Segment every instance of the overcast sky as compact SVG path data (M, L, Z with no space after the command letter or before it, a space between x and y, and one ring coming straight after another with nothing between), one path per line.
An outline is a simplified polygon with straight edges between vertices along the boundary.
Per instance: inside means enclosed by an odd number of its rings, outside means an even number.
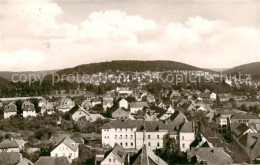
M227 68L251 62L260 61L260 0L157 0L62 0L56 1L44 0L40 1L36 0L0 0L0 71L21 71L58 69L96 62L116 60L169 60L182 62L204 68Z

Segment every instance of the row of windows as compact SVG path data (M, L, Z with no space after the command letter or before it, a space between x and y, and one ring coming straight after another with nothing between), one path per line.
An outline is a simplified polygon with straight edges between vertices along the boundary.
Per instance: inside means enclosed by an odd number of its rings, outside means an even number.
M123 135L121 135L120 134L119 139L122 139L123 137ZM128 135L124 135L126 136L123 138L127 139L128 137ZM133 135L132 135L128 138L133 139ZM115 139L117 139L117 135L115 135Z
M151 139L151 135L147 135L147 138L150 139ZM160 135L157 135L157 139L160 139Z
M157 147L160 147L160 143L158 141L157 143ZM151 147L151 143L149 142L148 141L148 146Z
M119 129L115 128L115 131L120 131L118 132L127 131L133 131L133 128L129 129L125 128L117 128ZM110 129L105 129L103 130L108 132L109 130Z
M124 146L127 147L128 147L128 143L126 142ZM133 147L133 143L131 141L130 146ZM123 148L123 143L121 142L120 143L120 144Z

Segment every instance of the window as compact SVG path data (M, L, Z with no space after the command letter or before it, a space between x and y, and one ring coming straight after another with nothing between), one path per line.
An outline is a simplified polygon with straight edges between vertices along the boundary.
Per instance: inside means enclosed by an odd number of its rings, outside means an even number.
M126 148L128 145L128 143L125 143Z
M120 144L122 147L122 142Z
M131 146L133 146L133 143L131 143Z
M127 139L127 135L125 135L125 139Z
M159 141L157 144L158 148L160 145Z
M115 139L117 139L117 135L115 135Z
M115 162L115 159L113 159L113 162Z
M133 135L131 135L131 140L133 137Z
M150 135L148 135L148 139L150 139Z
M185 144L183 142L182 147L185 148Z
M151 146L151 143L149 141L148 146Z
M157 139L161 138L159 137L161 136L157 135Z
M58 157L58 154L55 154L56 157Z
M184 136L182 136L182 140L184 140Z
M122 135L120 135L120 139L122 139Z
M111 158L109 158L109 162L111 162Z

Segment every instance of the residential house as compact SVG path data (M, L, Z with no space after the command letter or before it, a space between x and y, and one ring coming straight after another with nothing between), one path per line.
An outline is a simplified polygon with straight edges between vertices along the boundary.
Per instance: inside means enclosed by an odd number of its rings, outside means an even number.
M79 147L77 143L72 140L72 139L67 136L66 138L65 138L58 144L56 146L51 152L51 157L67 157L70 163L71 162L73 161L71 160L78 158L79 154Z
M232 158L225 152L223 148L208 148L202 147L204 148L192 148L192 149L187 151L187 156L190 163L194 157L198 161L195 163L210 164L232 164L233 162ZM196 162L191 162L194 163Z
M48 101L45 99L43 99L39 101L38 106L38 107L42 107L43 105L47 104Z
M195 127L193 122L185 122L181 129L179 133L179 140L180 150L183 152L185 152L190 149L190 145L195 139Z
M103 99L103 101L109 101L113 102L114 99L115 98L109 95L106 95L102 97Z
M187 109L189 111L197 111L195 112L200 111L208 111L208 112L212 111L212 110L209 104L206 104L202 102L195 102L191 104L190 105Z
M140 110L143 110L144 107L148 107L148 104L145 102L134 102L130 103L130 112L133 114L138 114L136 113Z
M201 92L203 93L200 93L197 99L198 100L200 101L205 100L209 100L210 98L210 93L205 92Z
M29 102L25 102L27 103L22 105L23 116L24 118L31 117L36 117L37 115L36 114L36 110L33 104Z
M172 106L169 106L166 112L165 110L165 113L162 113L157 116L158 119L161 120L165 120L169 118L170 116L171 118L172 113L173 115L175 111Z
M112 118L117 119L124 119L128 118L128 117L130 113L130 112L125 110L121 108L119 108L112 113Z
M103 100L103 109L106 110L109 108L110 108L114 105L113 101L109 100Z
M100 164L103 165L122 165L130 163L129 160L128 154L127 153L121 146L116 143L114 147L109 151L108 152Z
M27 141L15 139L8 140L10 139L7 139L3 141L0 144L0 152L20 152L20 150L24 149L24 146L26 142Z
M127 100L123 99L119 101L119 108L121 108L128 109L128 105L129 105Z
M137 154L133 156L134 158L130 164L133 165L168 165L168 163L167 163L162 159L154 153L150 147L144 144L140 150L139 150Z
M84 97L86 101L90 101L91 103L91 100L95 98L95 95L93 93L89 93L84 96Z
M179 91L177 90L172 90L171 92L170 99L173 99L175 97L180 97L181 95Z
M5 105L4 112L4 118L7 119L11 117L11 116L15 116L17 113L17 108L14 102L10 102L6 107Z
M124 87L117 87L116 91L117 91L119 97L121 97L125 98L129 96L132 96L133 95L133 91L128 88Z
M54 114L55 113L54 104L53 102L47 102L47 103L42 105L41 110L41 114L43 115L45 113L49 115Z
M230 123L231 114L221 114L220 117L219 116L216 120L217 125L218 123L218 128L219 132L222 132L220 133L224 132L225 134L228 124L229 121Z
M99 118L101 119L105 119L102 115L98 114L92 114L88 111L87 111L83 108L76 104L69 112L71 115L72 113L72 118L74 121L78 121L83 118L85 118L87 121L94 122Z
M66 98L62 98L60 102L58 108L57 106L58 111L60 111L64 113L69 111L71 108L75 106L75 102L74 102L70 99Z
M217 96L220 102L226 102L230 100L231 96L231 94L218 94Z
M91 100L89 101L90 100L85 100L81 103L81 107L82 107L87 110L91 110L90 109L92 106Z
M255 115L257 114L249 113L244 114L238 113L235 114L235 115L231 117L231 123L243 123L247 124L252 123L256 123L256 124L260 123L260 119L259 116Z
M99 98L96 98L92 99L92 100L91 104L92 102L92 107L93 107L100 104L101 106L101 99Z
M35 165L70 165L70 163L68 159L66 158L68 157L55 157L45 156L41 156L35 163Z

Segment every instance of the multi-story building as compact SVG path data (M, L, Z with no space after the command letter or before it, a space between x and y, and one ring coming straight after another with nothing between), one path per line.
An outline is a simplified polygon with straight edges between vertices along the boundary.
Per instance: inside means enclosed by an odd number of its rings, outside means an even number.
M193 122L186 122L182 127L179 134L179 140L180 150L183 152L185 152L190 149L190 145L195 139L195 127Z
M140 149L144 144L144 143L152 149L156 149L163 148L165 145L165 140L167 137L169 132L172 130L170 125L164 123L160 121L149 121L135 120L137 121L128 120L122 121L124 120L114 120L102 126L102 144L105 148L106 146L113 147L117 143L121 146L126 149Z
M70 162L72 162L72 160L78 158L79 154L79 148L78 150L79 146L78 148L79 145L70 138L68 137L66 137L63 141L56 146L51 152L51 156L54 157L67 157Z

